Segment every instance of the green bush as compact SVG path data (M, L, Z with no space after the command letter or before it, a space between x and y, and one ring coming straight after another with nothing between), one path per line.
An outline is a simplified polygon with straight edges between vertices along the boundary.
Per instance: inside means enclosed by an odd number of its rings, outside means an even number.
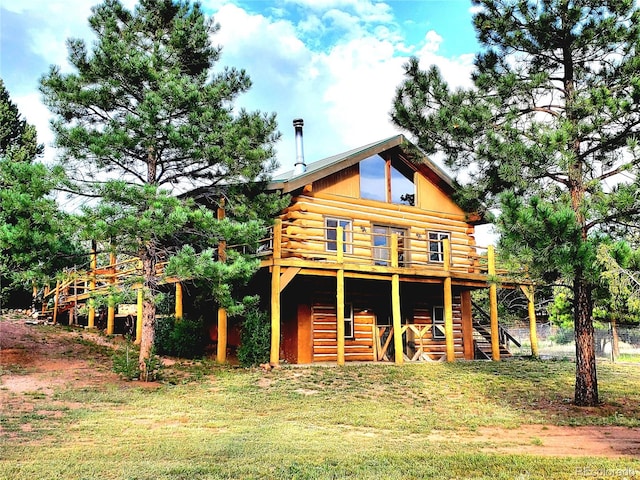
M270 324L267 314L259 309L256 299L248 304L241 331L241 343L238 349L238 359L241 365L246 367L253 366L268 362L270 350Z
M559 328L556 333L552 338L553 341L559 344L568 344L574 341L574 333L573 329Z
M140 372L138 361L139 353L130 340L127 340L124 346L118 348L114 353L112 358L113 362L113 366L112 367L113 371L122 377L127 380L133 380L139 378Z
M203 319L194 320L186 318L178 319L172 316L166 317L159 317L156 322L155 340L154 344L157 354L174 356L184 358L195 358L203 356L207 342Z

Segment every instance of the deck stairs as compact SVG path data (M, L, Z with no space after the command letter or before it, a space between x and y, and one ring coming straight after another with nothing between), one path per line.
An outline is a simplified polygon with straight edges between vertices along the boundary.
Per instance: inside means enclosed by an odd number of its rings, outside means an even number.
M476 359L485 359L492 360L491 332L490 319L490 315L474 302L472 302L474 309L482 316L482 321L473 321L473 327L474 349L474 355ZM509 333L507 329L500 325L497 326L499 330L498 334L500 354L500 358L508 358L513 356L509 349L509 343L513 343L516 347L521 347L520 342Z

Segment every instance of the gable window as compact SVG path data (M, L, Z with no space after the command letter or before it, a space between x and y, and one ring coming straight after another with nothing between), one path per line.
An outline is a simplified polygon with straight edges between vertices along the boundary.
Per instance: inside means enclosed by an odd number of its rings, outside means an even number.
M352 221L348 219L330 218L325 218L325 230L326 250L336 252L337 250L337 228L342 226L343 232L342 240L343 242L343 252L347 253L351 253L352 249L351 241L352 235Z
M374 263L377 265L387 266L391 265L391 250L392 234L398 234L398 266L403 267L407 260L405 257L406 251L406 229L380 225L373 225L373 249Z
M445 339L444 316L444 306L434 306L432 312L432 338L437 339Z
M344 305L344 330L345 338L352 339L354 338L354 325L353 308L352 304L348 303Z
M413 181L414 171L406 164L398 159L389 158L385 159L379 155L374 155L360 162L359 166L360 170L360 192L361 198L399 204L414 205L415 201L415 187Z
M444 263L444 248L443 239L450 239L450 234L446 232L428 232L429 245L428 243L429 251L429 261L432 262Z

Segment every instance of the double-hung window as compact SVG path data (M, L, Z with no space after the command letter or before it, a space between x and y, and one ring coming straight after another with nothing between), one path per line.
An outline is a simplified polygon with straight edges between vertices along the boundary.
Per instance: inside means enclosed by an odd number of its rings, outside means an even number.
M343 232L342 236L343 248L343 252L347 253L351 253L352 249L351 241L352 235L352 220L348 219L332 218L325 218L325 228L326 250L328 251L337 252L337 228L342 226Z
M444 318L444 306L434 306L432 312L432 339L445 339Z
M352 339L354 338L354 323L353 306L349 303L344 304L344 334L345 338Z
M429 246L429 261L432 262L444 263L444 248L443 239L450 239L450 234L446 232L428 232Z

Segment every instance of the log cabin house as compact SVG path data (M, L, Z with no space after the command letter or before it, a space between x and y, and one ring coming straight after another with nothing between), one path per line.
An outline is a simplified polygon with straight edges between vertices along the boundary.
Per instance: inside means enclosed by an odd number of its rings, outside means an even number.
M270 363L297 363L365 361L453 361L457 359L498 359L509 355L508 342L519 343L497 324L497 281L503 287L521 287L529 302L532 354L537 355L533 286L519 284L495 266L493 247L479 248L474 239L475 227L485 221L477 213L464 211L454 200L455 186L450 178L402 135L396 136L305 165L302 141L302 120L294 120L297 153L294 169L273 179L266 190L290 195L290 203L275 220L269 236L258 251L261 266L250 286L251 292L260 294L269 310L271 321ZM92 248L90 271L72 273L52 290L46 289L45 297L55 299L51 313L43 306L42 315L56 320L58 313L69 311L69 324L76 323L72 316L85 301L88 310L87 327L97 326L95 310L87 300L93 295L108 294L108 287L121 284L127 276L138 274L135 257L119 262L112 253L108 266L98 268L95 243ZM225 310L219 308L211 329L211 338L217 345L216 360L226 363L229 347L238 347L239 335L237 321L228 322ZM106 334L116 332L116 318L138 318L134 322L137 343L141 335L142 290L138 289L138 305L110 306L105 314ZM474 289L489 289L490 311L484 323L473 316L471 293ZM168 278L165 282L175 285L175 317L182 317L182 287L180 279ZM225 211L218 209L219 219Z
M474 239L475 226L484 222L478 214L463 211L453 199L454 185L451 179L403 136L399 135L306 165L302 145L302 120L294 120L297 153L294 170L274 178L267 189L291 195L290 204L276 220L268 243L261 253L261 270L254 285L261 285L260 294L269 299L272 331L270 360L273 365L283 360L289 363L368 361L432 361L483 358L497 359L510 353L505 346L510 337L497 324L496 284L488 279L496 273L492 249L478 249ZM491 326L482 326L472 318L471 290L489 287L491 299ZM218 342L218 359L224 359L226 348Z

